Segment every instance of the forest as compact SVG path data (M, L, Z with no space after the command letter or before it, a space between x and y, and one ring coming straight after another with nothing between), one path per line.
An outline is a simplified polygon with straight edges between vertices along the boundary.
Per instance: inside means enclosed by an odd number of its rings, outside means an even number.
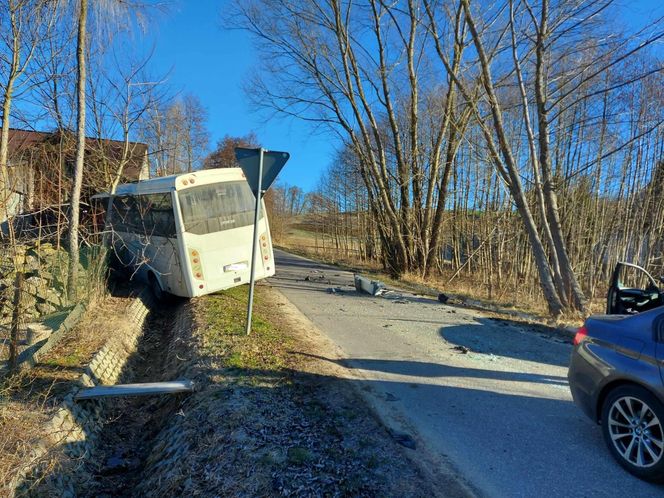
M293 2L286 0L238 2L230 24L250 31L267 62L252 80L249 90L255 107L306 120L338 141L338 154L321 177L318 190L307 196L308 227L320 233L328 248L346 257L374 261L395 278L410 275L422 279L462 277L483 297L546 303L547 313L586 312L592 299L601 298L616 261L627 260L663 273L661 184L664 180L662 19L643 18L637 23L620 23L620 5L610 0L405 1L327 2Z
M296 186L280 185L271 193L270 206L276 241L289 246L288 233L306 234L298 244L382 269L394 278L413 278L453 286L461 283L478 295L499 301L541 303L549 315L589 312L589 303L602 298L615 263L621 259L645 266L655 275L663 274L661 189L664 179L662 19L628 13L630 7L611 0L421 0L387 1L240 0L226 2L220 12L220 29L248 32L261 63L245 77L244 88L253 110L269 121L278 118L307 122L313 134L324 134L336 147L335 157L321 158L319 186L309 193ZM113 190L123 179L137 146L146 147L151 177L208 167L234 166L233 146L260 146L260 137L250 129L241 137L226 136L211 148L206 105L195 94L170 86L168 73L158 74L151 61L154 49L136 40L168 14L169 2L4 0L0 9L0 96L3 105L0 141L0 195L3 221L12 217L21 202L24 210L38 211L54 205L69 206L57 225L69 257L67 289L75 300L79 248L90 242L80 238L80 206L93 190ZM53 134L46 159L39 164L40 196L17 194L23 157L12 157L11 129L46 131ZM105 147L110 139L122 146L111 155ZM2 234L11 248L13 223Z

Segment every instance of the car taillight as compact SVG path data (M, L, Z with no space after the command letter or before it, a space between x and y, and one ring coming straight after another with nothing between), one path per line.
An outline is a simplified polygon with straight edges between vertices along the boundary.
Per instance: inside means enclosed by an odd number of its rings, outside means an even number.
M576 345L580 344L587 335L587 330L585 326L582 326L582 327L578 329L575 336L573 341L573 345L577 346Z

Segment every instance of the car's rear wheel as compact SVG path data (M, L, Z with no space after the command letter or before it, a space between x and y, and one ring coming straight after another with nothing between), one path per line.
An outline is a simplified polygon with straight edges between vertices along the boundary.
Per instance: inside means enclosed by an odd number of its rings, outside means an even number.
M627 470L640 478L652 481L664 481L664 406L654 395L645 389L637 386L622 386L612 391L607 397L603 405L602 414L602 429L605 441L615 459Z

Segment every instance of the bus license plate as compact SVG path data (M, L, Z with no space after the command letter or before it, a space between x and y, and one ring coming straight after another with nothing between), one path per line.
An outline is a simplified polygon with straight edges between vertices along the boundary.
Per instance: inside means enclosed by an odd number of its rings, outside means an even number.
M242 262L238 263L235 263L227 265L223 267L224 272L239 271L245 270L248 269L248 263L246 262Z

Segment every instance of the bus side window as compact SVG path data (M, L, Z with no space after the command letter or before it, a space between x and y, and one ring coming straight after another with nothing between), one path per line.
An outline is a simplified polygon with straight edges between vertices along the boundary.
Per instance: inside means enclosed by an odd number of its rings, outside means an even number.
M112 228L116 231L121 232L136 233L140 234L145 232L144 225L143 216L139 207L136 196L127 195L115 197L113 204L113 210Z
M127 232L127 219L128 215L127 196L116 196L113 200L112 208L111 229L115 231L123 232Z
M127 196L127 208L128 206L126 222L127 231L139 234L145 233L145 223L144 212L140 204L139 196Z
M169 192L162 194L154 194L145 196L148 204L148 210L150 214L150 233L155 236L171 238L175 236L175 222L171 196Z

